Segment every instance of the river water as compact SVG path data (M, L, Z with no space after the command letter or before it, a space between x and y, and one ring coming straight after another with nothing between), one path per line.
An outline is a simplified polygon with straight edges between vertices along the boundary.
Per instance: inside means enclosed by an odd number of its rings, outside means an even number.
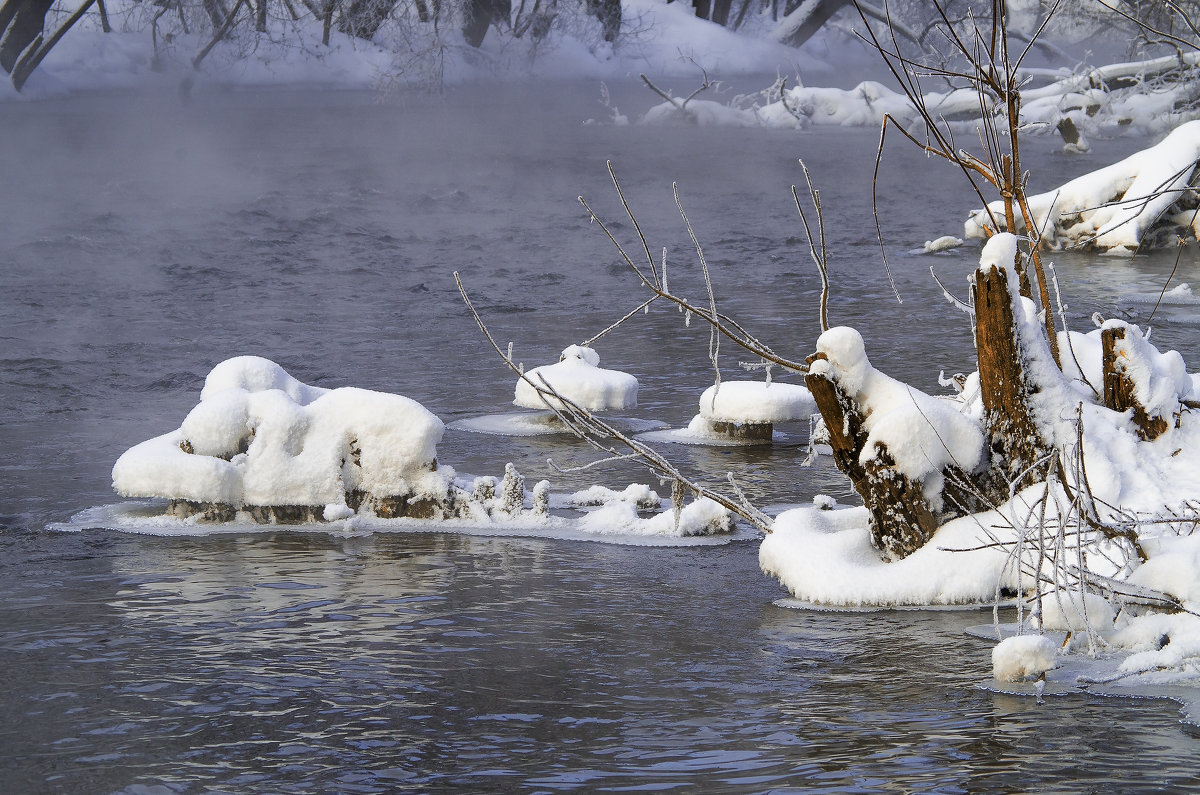
M0 107L2 354L0 373L0 660L7 674L0 700L0 790L8 792L493 791L1142 792L1194 784L1196 739L1168 702L1073 696L1036 701L989 692L990 647L963 634L990 612L819 613L775 605L787 593L757 570L757 542L656 547L438 532L353 536L285 529L168 539L95 527L66 533L53 528L88 507L114 503L108 471L123 449L180 425L213 364L240 353L270 357L306 383L397 391L420 401L448 422L509 409L513 380L465 312L450 274L457 270L496 337L528 365L547 363L642 301L629 270L575 200L582 193L635 251L604 165L611 160L656 254L668 246L672 283L701 296L694 253L670 194L674 180L706 252L722 307L783 353L803 358L816 338L819 285L790 193L803 157L821 191L831 250L831 321L860 327L876 367L933 391L939 374L972 369L970 332L929 276L930 266L961 296L976 253L916 254L923 241L956 231L973 197L954 170L890 144L879 182L881 221L901 305L881 268L870 198L877 132L729 130L605 125L598 85L461 88L445 97L298 92L123 95ZM605 364L639 376L640 417L685 425L709 381L707 332L659 309L595 343ZM851 492L827 460L801 469L802 428L773 448L664 447L686 472L715 480L734 470L758 503L776 507ZM506 462L564 492L595 482L617 488L648 478L633 466L562 476L545 463L589 460L570 438L503 438L450 429L438 457L462 472L500 475ZM1145 319L1174 257L1103 260L1057 257L1073 323L1086 326L1091 312ZM1141 146L1142 141L1098 141L1090 159L1062 156L1049 138L1032 141L1024 160L1048 186ZM1155 320L1157 340L1197 357L1195 308L1168 305ZM652 98L632 84L610 87L623 112L645 110ZM1175 282L1200 279L1195 260L1183 261ZM738 355L725 353L726 377L736 376Z

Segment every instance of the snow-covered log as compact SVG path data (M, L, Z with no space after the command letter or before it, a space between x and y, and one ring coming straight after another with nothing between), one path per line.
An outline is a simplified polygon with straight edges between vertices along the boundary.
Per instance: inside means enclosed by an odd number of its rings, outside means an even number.
M1040 231L1043 246L1050 248L1083 247L1117 254L1131 254L1141 249L1173 244L1179 234L1196 236L1199 196L1193 185L1200 153L1200 120L1180 125L1159 144L1131 155L1124 160L1076 178L1055 189L1028 198L1033 223ZM998 201L971 213L965 224L966 237L987 237L988 231L1005 230L1003 203ZM1027 231L1023 220L1018 220L1018 234Z

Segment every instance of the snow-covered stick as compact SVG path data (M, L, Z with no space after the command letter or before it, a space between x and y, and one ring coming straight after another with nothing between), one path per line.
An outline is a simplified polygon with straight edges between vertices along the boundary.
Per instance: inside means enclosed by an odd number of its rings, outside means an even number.
M712 500L765 533L771 532L770 520L764 521L761 513L748 510L739 502L684 475L663 456L645 443L628 436L584 407L559 392L542 377L536 382L523 372L520 366L499 345L474 307L458 272L453 272L456 284L468 310L488 342L504 363L540 396L546 408L554 413L572 433L605 456L602 462L637 460L659 478L681 484L696 497ZM622 454L614 446L602 443L599 439L613 439L630 452ZM600 460L584 466L599 465Z
M701 66L702 80L701 85L682 100L664 91L657 86L644 74L639 74L640 79L653 91L674 107L678 112L686 118L693 119L693 115L688 112L688 103L697 96L715 85L708 77L707 71Z
M701 268L709 304L711 317L718 317L716 301L711 275L705 255L681 202L677 184L672 182L672 189L675 203L679 211L689 235L695 247ZM710 325L709 356L713 368L718 389L720 385L719 352L720 341L715 326Z

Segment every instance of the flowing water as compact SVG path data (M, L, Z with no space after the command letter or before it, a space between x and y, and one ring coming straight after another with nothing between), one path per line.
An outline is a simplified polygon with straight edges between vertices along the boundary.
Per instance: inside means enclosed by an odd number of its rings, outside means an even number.
M399 791L704 791L1141 792L1194 784L1196 741L1172 703L1075 696L1036 701L989 692L989 646L962 633L991 615L954 612L821 613L776 606L785 591L758 571L756 542L658 547L431 532L353 536L297 529L167 538L95 528L63 533L52 528L87 507L115 502L108 471L124 448L180 425L212 364L237 354L268 356L307 383L402 392L450 421L508 410L514 381L466 313L451 274L457 270L497 340L528 365L554 362L560 349L591 336L642 300L632 273L575 199L583 193L635 257L639 250L604 167L611 159L657 259L666 245L672 285L702 297L695 252L670 194L673 180L704 247L721 305L783 354L803 359L817 334L820 286L790 192L803 157L821 191L830 253L832 322L858 326L877 367L933 391L939 374L972 369L970 329L928 275L932 265L951 291L963 296L975 249L930 256L915 252L925 240L956 231L974 196L952 169L890 143L879 180L880 216L900 305L881 266L870 197L877 134L871 130L787 132L582 124L605 115L596 85L460 89L443 98L295 92L102 97L0 107L0 231L0 452L0 658L6 673L0 704L0 789L6 792ZM604 363L640 377L638 417L685 425L710 378L707 331L659 308L596 342ZM756 502L773 507L851 493L827 459L801 469L804 428L771 448L664 447L685 471L713 481L734 470ZM632 465L565 476L547 465L590 460L568 437L509 438L448 430L438 458L461 472L500 474L507 462L565 492L596 481L617 488L649 477ZM1077 326L1095 311L1146 319L1174 257L1099 260L1061 255L1058 271ZM1024 160L1047 186L1139 147L1142 141L1097 142L1093 158L1064 157L1049 138L1033 140ZM1196 308L1174 303L1158 311L1156 336L1196 363ZM643 110L652 99L633 87L613 87L623 112ZM739 357L725 346L721 363L733 378ZM1174 283L1200 278L1187 258Z

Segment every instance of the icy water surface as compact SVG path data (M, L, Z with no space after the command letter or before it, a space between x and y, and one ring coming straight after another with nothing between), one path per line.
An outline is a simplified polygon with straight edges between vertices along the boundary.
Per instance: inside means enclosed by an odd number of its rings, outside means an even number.
M832 255L831 319L860 327L876 366L934 391L938 375L971 368L970 331L929 278L930 265L962 296L976 249L932 256L914 253L925 240L956 231L971 196L951 170L895 147L881 175L882 223L902 304L896 304L881 266L869 202L875 131L766 132L582 125L604 114L596 85L454 91L449 97L285 94L122 96L0 107L2 367L0 371L0 658L7 676L0 702L0 791L81 792L561 790L1060 792L1177 789L1193 783L1197 743L1171 703L1074 697L1035 702L988 692L989 646L962 633L988 616L968 613L817 613L776 606L784 591L757 570L757 543L656 548L548 539L397 533L360 537L294 530L183 538L45 529L89 507L113 502L108 470L127 446L180 425L212 364L239 353L268 356L308 383L403 392L450 421L509 410L513 383L464 310L450 273L457 269L496 336L530 366L554 361L562 347L589 337L640 301L632 276L575 199L583 193L636 254L603 164L611 159L658 256L666 245L673 285L698 284L693 251L670 194L674 179L714 271L720 303L779 350L802 359L816 338L818 284L789 192L803 156L822 191ZM683 426L708 382L707 333L660 309L596 343L604 363L640 377L639 417ZM800 469L801 427L775 448L671 448L685 470L715 480L733 469L762 504L780 506L850 491L828 462ZM438 457L461 472L500 474L506 461L565 492L595 481L616 488L647 479L633 467L564 477L545 463L588 460L581 448L564 438L506 438L449 430ZM1059 269L1077 325L1094 311L1146 319L1173 257L1097 261L1059 256ZM1033 143L1024 161L1056 181L1137 148L1139 141L1097 142L1090 160L1062 157L1048 140ZM1155 334L1196 362L1196 306L1177 301L1158 311ZM635 87L612 87L623 112L635 113L651 102ZM1175 281L1200 281L1195 261L1184 260ZM725 353L726 378L736 376L737 354Z

